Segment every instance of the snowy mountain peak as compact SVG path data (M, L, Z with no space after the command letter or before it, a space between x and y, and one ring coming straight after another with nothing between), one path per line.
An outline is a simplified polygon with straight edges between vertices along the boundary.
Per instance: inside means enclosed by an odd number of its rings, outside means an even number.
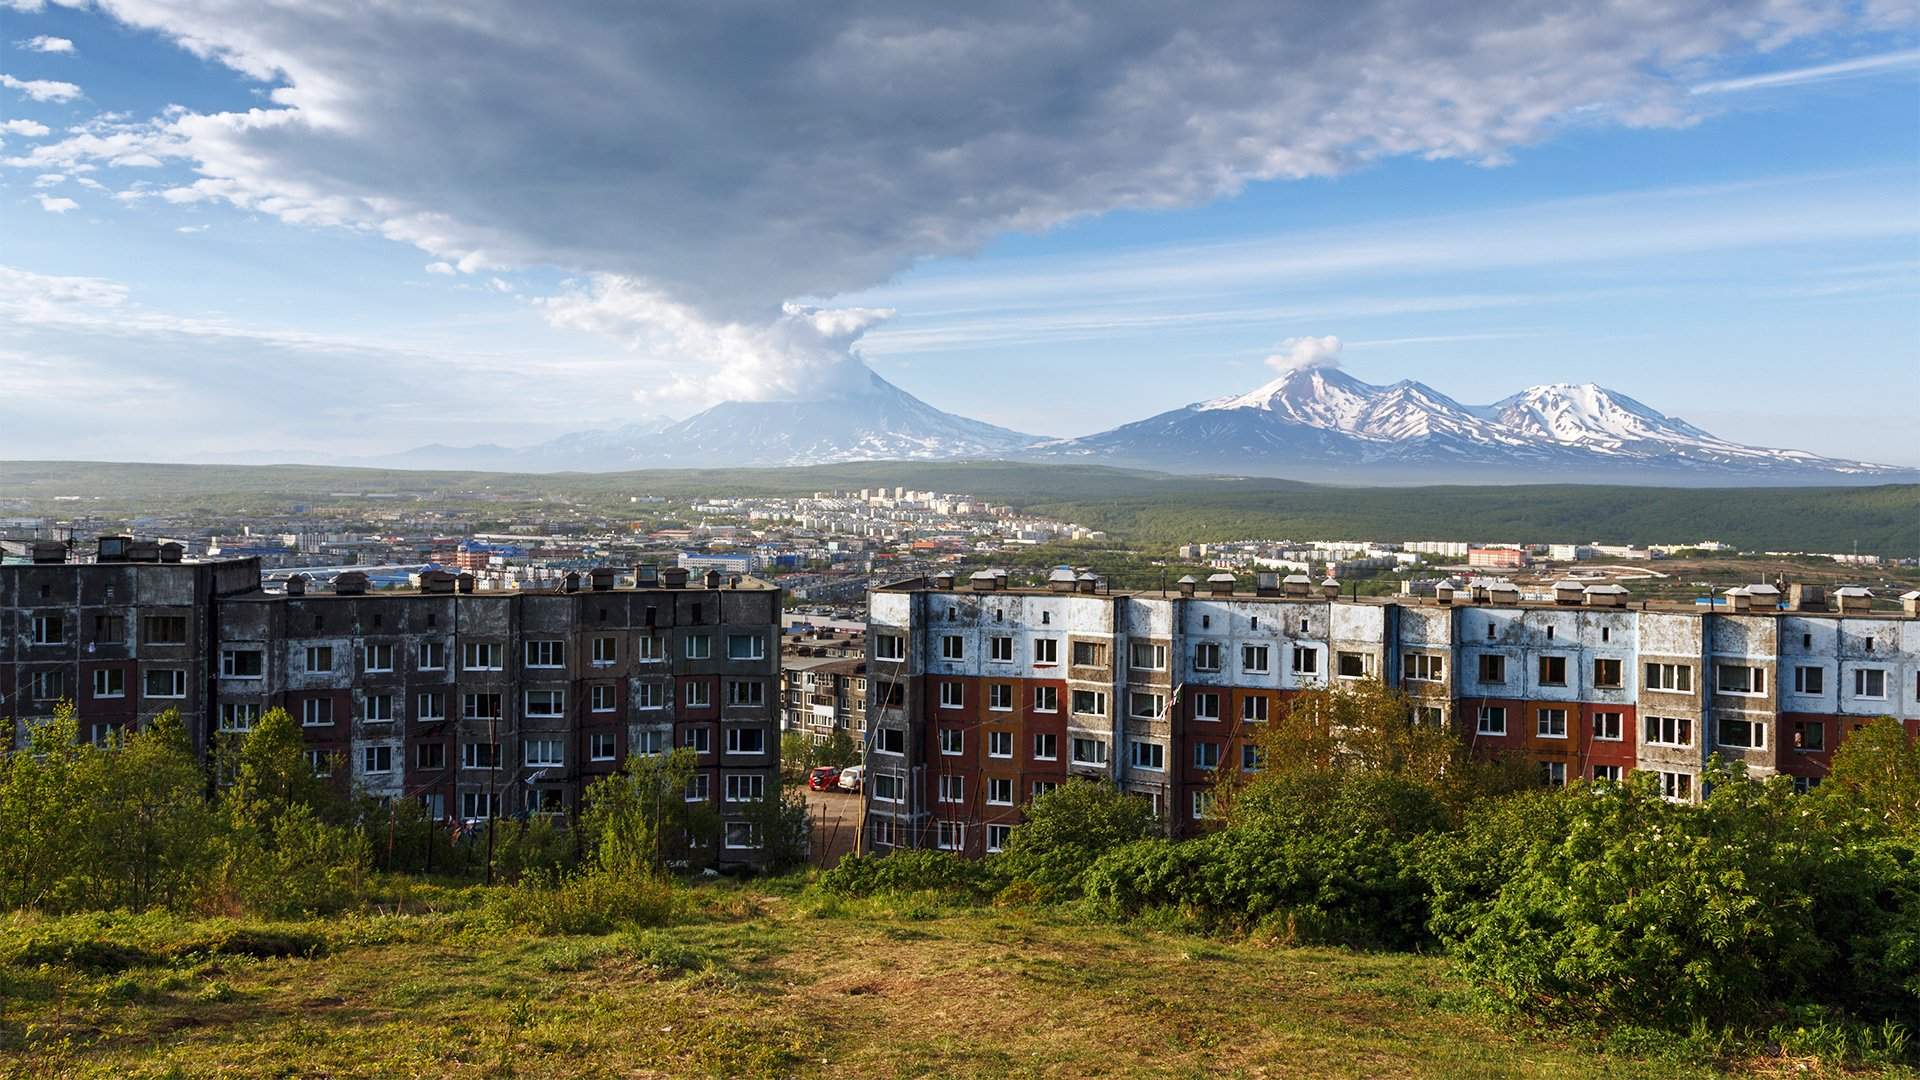
M1286 371L1277 378L1248 393L1217 398L1195 407L1201 410L1256 409L1274 413L1300 423L1341 430L1353 421L1382 388L1365 383L1335 368L1313 367Z
M1563 445L1641 441L1725 444L1722 440L1683 421L1668 417L1628 396L1591 383L1581 384L1552 384L1530 387L1493 405L1490 411L1502 424L1535 438L1544 438Z

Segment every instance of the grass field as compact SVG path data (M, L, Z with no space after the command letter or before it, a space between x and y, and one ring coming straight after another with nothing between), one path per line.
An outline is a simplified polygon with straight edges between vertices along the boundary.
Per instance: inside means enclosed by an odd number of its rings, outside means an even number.
M475 918L474 891L424 890L397 912L279 925L129 916L50 919L18 914L0 922L0 1073L10 1076L786 1076L1392 1076L1529 1077L1713 1075L1717 1069L1669 1052L1606 1053L1595 1044L1534 1032L1479 1012L1440 958L1274 947L1080 922L1041 910L952 909L921 898L842 902L787 883L697 888L697 910L684 925L592 936L540 937ZM1721 1061L1720 1067L1792 1074L1804 1061Z

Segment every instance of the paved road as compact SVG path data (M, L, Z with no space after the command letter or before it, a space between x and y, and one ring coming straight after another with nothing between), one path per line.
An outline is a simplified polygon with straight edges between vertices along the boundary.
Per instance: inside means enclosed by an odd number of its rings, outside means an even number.
M815 866L829 867L836 865L843 856L853 851L859 817L860 795L833 791L824 792L808 790L805 794L813 829L813 842L810 860Z

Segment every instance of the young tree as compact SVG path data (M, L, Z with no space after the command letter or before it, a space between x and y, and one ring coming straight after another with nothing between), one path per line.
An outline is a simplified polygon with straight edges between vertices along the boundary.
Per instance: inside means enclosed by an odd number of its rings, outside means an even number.
M1033 800L1026 809L1025 821L1011 831L1000 862L1011 878L1027 880L1044 889L1070 895L1079 893L1083 875L1102 854L1119 846L1161 834L1160 824L1149 802L1106 783L1077 778Z
M110 743L99 756L101 781L94 790L95 812L91 815L102 848L99 869L111 882L111 897L101 896L101 906L126 906L137 910L155 906L176 908L187 902L206 879L214 863L213 843L219 822L206 797L206 777L177 711L170 709L133 734Z
M1864 811L1899 833L1911 837L1920 837L1920 742L1910 738L1899 721L1883 715L1848 735L1833 756L1829 778L1820 790L1830 799L1846 800L1853 808Z
M27 722L25 746L0 757L0 867L0 902L9 907L63 907L72 902L72 868L85 865L93 850L88 818L91 800L81 779L96 768L97 748L79 741L77 715L71 703L61 703L51 719Z
M629 755L620 771L593 784L587 791L580 821L596 863L603 871L632 876L656 876L664 873L669 866L689 862L694 842L711 844L718 834L718 817L707 803L688 803L685 792L698 764L692 750L682 747L664 755Z

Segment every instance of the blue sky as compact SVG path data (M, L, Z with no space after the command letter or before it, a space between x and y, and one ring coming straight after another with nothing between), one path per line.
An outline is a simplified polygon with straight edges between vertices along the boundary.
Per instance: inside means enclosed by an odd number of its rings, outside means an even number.
M1415 378L1470 404L1545 382L1600 382L1730 439L1920 466L1910 413L1920 391L1920 38L1910 6L1821 4L1710 4L1563 15L1527 3L1473 5L1435 33L1362 3L1341 26L1291 26L1259 5L1190 25L1008 13L959 22L898 7L806 19L770 8L720 22L699 12L541 14L476 3L467 23L292 2L249 22L212 1L117 0L99 6L0 0L0 457L344 459L432 443L521 443L652 414L684 415L724 397L820 393L857 357L934 405L1041 435L1079 435L1266 381L1266 359L1291 337L1337 334L1344 368L1370 382Z

